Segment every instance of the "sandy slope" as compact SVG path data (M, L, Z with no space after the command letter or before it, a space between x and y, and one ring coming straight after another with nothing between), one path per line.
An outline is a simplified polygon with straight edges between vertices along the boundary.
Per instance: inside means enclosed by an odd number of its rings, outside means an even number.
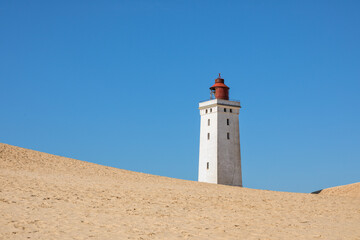
M360 182L357 183L340 186L329 188L321 190L320 194L325 195L344 196L358 198L360 198Z
M149 175L112 168L20 148L0 143L0 239L173 239L177 238L186 239L360 239L360 199L336 196L277 192L200 183Z

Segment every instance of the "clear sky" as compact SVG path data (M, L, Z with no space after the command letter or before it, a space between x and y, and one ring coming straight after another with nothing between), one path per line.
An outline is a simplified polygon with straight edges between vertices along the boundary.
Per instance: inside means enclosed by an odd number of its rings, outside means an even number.
M124 169L189 180L197 180L200 119L197 102L208 99L210 87L220 71L230 89L230 98L241 100L240 133L244 187L297 192L309 192L328 187L360 181L360 1L172 1L19 1L1 0L0 5L0 142Z

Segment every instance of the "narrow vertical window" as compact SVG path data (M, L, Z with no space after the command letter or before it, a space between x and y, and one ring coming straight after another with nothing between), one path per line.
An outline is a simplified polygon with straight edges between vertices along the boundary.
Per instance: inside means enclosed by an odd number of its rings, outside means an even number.
M210 119L208 119L208 126L210 126Z
M209 168L209 162L207 162L207 171Z
M232 113L232 109L230 109L230 113Z
M229 125L229 119L227 119L227 125Z
M228 111L226 110L228 109L224 108L224 112Z
M227 139L230 139L230 133L228 131L227 135Z
M207 136L208 140L210 139L210 134L209 132Z
M210 108L210 112L212 112L212 108Z
M208 113L208 112L207 108L205 112Z

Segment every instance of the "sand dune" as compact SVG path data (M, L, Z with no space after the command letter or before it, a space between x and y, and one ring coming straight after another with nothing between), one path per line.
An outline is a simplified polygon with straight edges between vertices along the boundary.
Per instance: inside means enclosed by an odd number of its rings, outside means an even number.
M357 183L340 186L329 188L321 190L322 191L318 194L326 195L343 196L351 197L360 198L360 182Z
M0 143L0 239L354 239L360 239L360 199L338 196L277 192L208 184L156 176L128 171L103 166L16 147Z

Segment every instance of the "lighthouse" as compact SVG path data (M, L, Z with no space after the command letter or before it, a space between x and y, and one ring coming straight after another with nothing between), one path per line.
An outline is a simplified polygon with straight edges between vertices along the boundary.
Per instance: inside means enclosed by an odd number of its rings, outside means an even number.
M225 84L219 73L219 77L215 80L215 84L210 87L210 99L199 103L200 117L201 115L200 136L199 161L198 181L203 182L236 186L242 186L241 162L239 124L239 112L241 107L239 101L229 100L229 87Z

